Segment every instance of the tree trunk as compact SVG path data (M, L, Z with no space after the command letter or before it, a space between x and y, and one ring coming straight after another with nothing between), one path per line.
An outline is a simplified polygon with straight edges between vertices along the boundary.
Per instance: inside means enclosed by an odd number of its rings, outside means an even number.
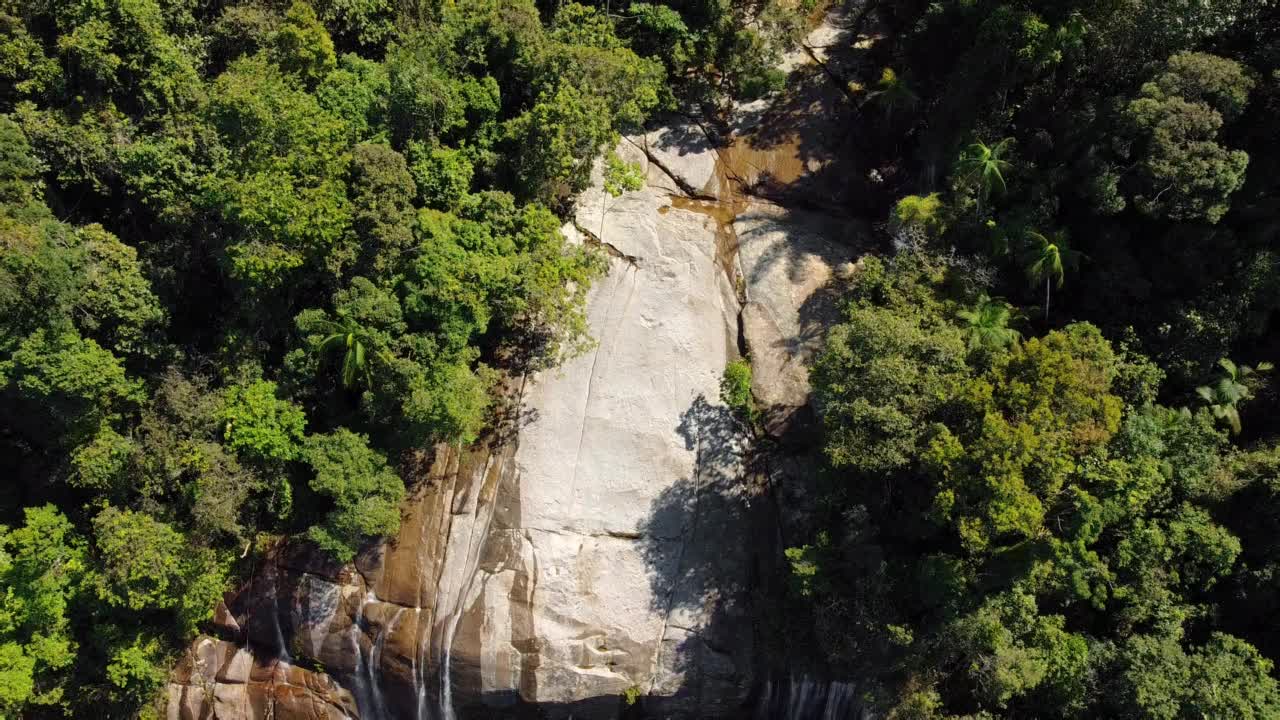
M1045 316L1046 322L1049 318L1050 296L1050 277L1046 275L1046 293L1045 312Z

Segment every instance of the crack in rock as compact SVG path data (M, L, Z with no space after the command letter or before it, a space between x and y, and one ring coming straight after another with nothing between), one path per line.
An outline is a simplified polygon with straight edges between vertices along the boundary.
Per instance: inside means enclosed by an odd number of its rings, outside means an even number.
M602 240L599 236L577 222L574 222L574 227L583 234L588 245L603 249L608 256L622 260L634 268L639 269L643 259L637 256L625 253L612 244Z

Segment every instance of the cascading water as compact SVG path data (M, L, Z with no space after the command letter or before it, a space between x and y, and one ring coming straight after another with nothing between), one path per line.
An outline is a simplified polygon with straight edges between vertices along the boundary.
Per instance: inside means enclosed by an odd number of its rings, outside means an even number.
M348 633L355 662L351 690L358 706L361 710L363 715L374 707L368 679L372 672L366 669L367 660L364 655L360 642L360 638L365 620L364 608L370 599L376 599L370 590L361 598Z
M452 588L439 587L438 600L441 596L448 597L447 612L444 616L439 661L440 694L438 705L438 720L455 720L453 701L451 665L453 643L468 599L471 595L479 569L481 552L489 532L493 514L493 504L481 497L481 487L493 467L495 456L489 455L479 473L472 477L462 477L460 472L457 482L469 482L474 484L466 497L475 504L468 514L464 507L462 513L455 514L455 520L469 517L469 526L462 552L458 557L462 563L461 572L455 576L464 580L454 592L444 592ZM455 536L451 527L451 545ZM444 578L449 571L446 567Z
M411 674L417 690L415 720L422 720L425 711L426 695L424 663L419 663L419 658L424 656L431 632L421 632L421 607L415 607L415 627L419 629L422 637L411 659Z
M366 666L369 683L372 689L373 708L374 716L369 720L381 720L389 716L382 688L382 684L380 676L381 658L387 637L393 633L405 609L401 606L396 611L387 625L381 629L375 641L371 651L369 661Z
M789 676L785 680L777 681L773 679L766 681L756 706L755 720L870 720L871 716L857 700L856 686L852 683L820 680L807 676Z
M279 598L278 575L279 571L273 561L269 571L270 586L269 590L271 598L272 608L271 624L275 635L277 658L279 662L287 665L292 663L292 658L281 626L280 617Z

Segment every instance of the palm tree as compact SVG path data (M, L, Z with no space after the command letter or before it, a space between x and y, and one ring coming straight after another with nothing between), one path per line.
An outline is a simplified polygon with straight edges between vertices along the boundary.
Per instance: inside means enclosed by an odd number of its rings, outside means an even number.
M1082 255L1069 247L1065 235L1058 233L1051 239L1036 231L1027 231L1028 246L1024 254L1024 261L1028 278L1034 286L1043 280L1045 287L1045 319L1049 314L1051 286L1062 287L1066 270L1075 270Z
M1003 174L1013 166L1005 157L1014 140L1007 137L990 147L979 140L968 147L958 160L957 169L962 178L968 181L977 181L979 188L979 213L983 203L994 189L1003 194L1007 187Z
M371 380L368 361L369 357L369 347L373 344L371 336L350 319L342 318L340 322L324 321L322 329L326 334L317 346L317 353L327 354L339 348L343 351L342 372L342 385L349 389L354 388L359 380L363 380L366 385L371 385Z
M965 323L969 349L985 348L991 350L997 350L1016 344L1022 338L1018 331L1007 326L1017 317L1016 310L1012 306L1000 299L993 299L983 294L972 309L961 310L956 315Z
M1216 383L1198 387L1196 391L1198 396L1206 402L1215 418L1226 421L1234 435L1241 431L1241 422L1238 409L1239 403L1253 397L1253 385L1256 381L1249 381L1253 376L1270 371L1274 366L1269 362L1259 363L1256 367L1238 366L1228 358L1222 358L1218 362L1222 372Z
M910 86L906 78L890 68L885 67L875 90L868 97L884 110L887 119L891 121L896 110L912 111L919 103L919 97Z

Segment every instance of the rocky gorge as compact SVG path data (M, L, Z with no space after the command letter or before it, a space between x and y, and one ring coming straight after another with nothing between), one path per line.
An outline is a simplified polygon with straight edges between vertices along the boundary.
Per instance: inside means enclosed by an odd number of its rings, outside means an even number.
M276 547L252 580L217 608L216 634L196 640L169 684L168 718L404 718L575 717L786 717L795 720L860 717L856 688L791 669L770 623L771 605L786 578L782 550L798 533L811 424L807 367L869 232L843 211L845 184L827 180L831 165L853 150L830 144L855 110L827 48L852 46L850 18L833 12L784 61L791 80L782 95L737 108L727 135L678 117L647 134L623 138L616 152L644 168L646 187L614 198L600 180L579 198L565 233L572 241L596 245L609 255L609 273L592 288L587 307L595 348L565 364L511 382L515 412L508 428L471 447L441 446L423 456L411 479L399 535L342 567L303 547ZM764 410L762 427L754 433L717 399L725 364L745 354L754 366L753 393Z

